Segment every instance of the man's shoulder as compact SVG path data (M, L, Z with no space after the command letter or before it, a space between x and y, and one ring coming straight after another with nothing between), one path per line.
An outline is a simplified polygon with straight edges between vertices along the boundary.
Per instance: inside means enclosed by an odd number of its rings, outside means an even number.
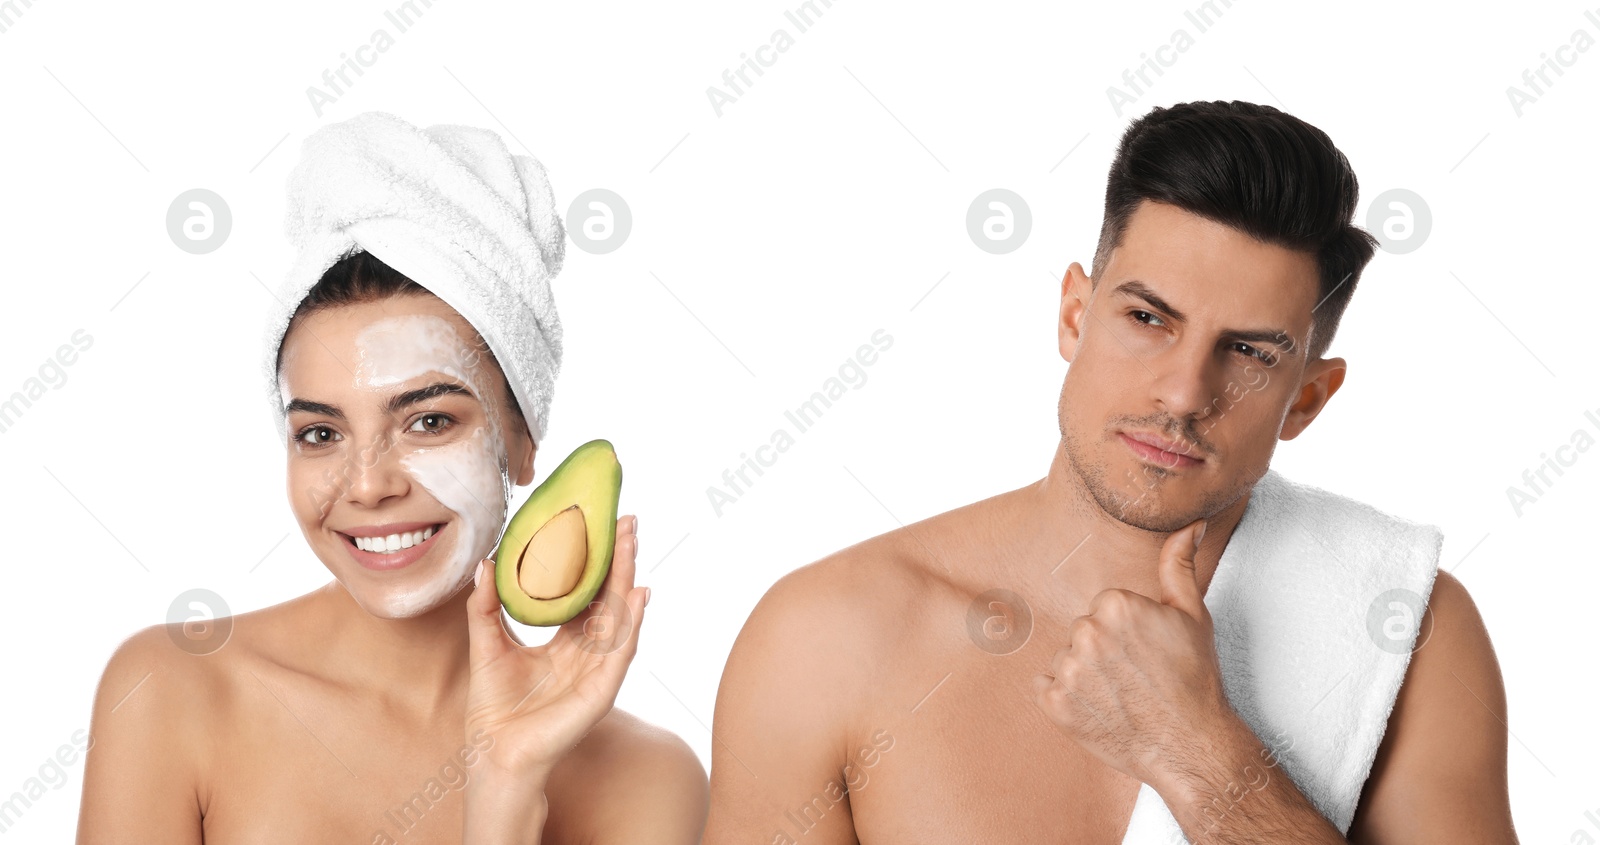
M1439 569L1436 575L1424 615L1420 621L1418 638L1407 674L1408 684L1416 675L1427 674L1436 675L1438 692L1454 689L1456 683L1444 684L1442 676L1445 672L1471 689L1467 675L1482 679L1493 694L1502 695L1497 661L1487 627L1476 604L1464 584L1445 569Z
M1349 829L1353 840L1378 840L1391 830L1415 830L1421 823L1449 838L1470 832L1481 835L1487 818L1496 836L1513 838L1506 787L1507 733L1504 682L1488 631L1472 597L1458 579L1442 569L1437 576L1420 629L1418 641ZM1416 784L1445 784L1437 792L1421 792ZM1473 806L1475 814L1462 814L1461 807Z
M770 587L751 615L751 623L791 632L811 631L816 636L829 636L859 641L862 637L873 638L904 628L903 621L925 602L930 593L938 589L940 579L932 562L938 551L937 540L917 536L915 529L921 526L925 535L935 519L902 528L861 541L785 574Z
M936 534L943 515L866 539L786 573L768 589L749 615L730 654L726 682L768 685L777 676L806 678L807 695L834 694L847 699L865 691L880 668L876 663L894 658L949 587L935 558L945 547Z
M1441 569L1437 574L1396 701L1392 711L1379 754L1380 761L1398 745L1413 747L1434 741L1448 743L1468 741L1459 730L1463 722L1502 723L1506 700L1502 674L1486 624L1466 587L1450 573ZM1447 711L1459 718L1441 718Z

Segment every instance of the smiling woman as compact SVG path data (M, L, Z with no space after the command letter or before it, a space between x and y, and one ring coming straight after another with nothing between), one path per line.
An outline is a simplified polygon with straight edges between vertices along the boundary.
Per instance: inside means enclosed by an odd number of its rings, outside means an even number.
M335 265L326 279L368 279L391 294L374 299L357 285L339 285L297 314L281 350L280 387L292 434L288 470L290 490L300 494L292 503L303 532L332 544L328 557L360 565L341 580L366 611L385 616L413 616L460 590L498 538L507 514L513 465L521 478L530 475L534 449L525 423L509 409L517 407L504 378L491 357L475 354L483 344L469 324L439 299L362 252ZM395 480L384 474L391 464L420 487L419 493L436 503L431 511L393 512L381 523L371 521ZM356 446L371 465L350 467ZM428 554L430 564L413 566ZM333 350L349 350L344 360Z
M226 645L197 651L174 645L185 633L170 625L141 630L112 655L96 697L79 828L80 843L124 837L183 843L468 841L698 842L706 811L706 775L698 759L681 739L611 706L637 647L647 590L633 586L637 518L620 518L605 594L542 646L526 647L509 632L486 560L505 527L513 485L530 485L560 354L560 330L547 284L559 268L562 236L542 169L528 156L510 157L494 134L465 127L416 128L373 112L313 134L291 181L290 230L303 250L270 328L267 354L292 514L311 549L334 580L299 598L234 617ZM427 190L480 210L466 232L420 213L393 229L393 207L425 202ZM631 620L631 635L621 647L585 648L591 628L610 631L612 618ZM446 174L394 153L408 144L450 162ZM468 261L486 256L475 237L511 245L501 265ZM362 175L428 173L407 186ZM505 304L541 300L533 316ZM336 218L342 226L321 236L309 231ZM413 279L390 261L434 273ZM345 174L345 182L316 177L327 168ZM362 170L379 154L396 158ZM448 790L434 775L450 770Z

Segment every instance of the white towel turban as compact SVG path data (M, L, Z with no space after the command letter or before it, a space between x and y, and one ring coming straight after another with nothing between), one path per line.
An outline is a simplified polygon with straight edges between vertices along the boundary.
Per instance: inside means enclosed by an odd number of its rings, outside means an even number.
M287 445L286 423L276 373L278 351L296 307L325 271L352 250L366 251L439 297L478 331L500 364L536 443L543 439L562 352L562 330L550 287L563 262L565 232L544 167L532 156L511 154L500 137L488 129L442 124L420 129L392 114L372 111L320 128L302 142L301 159L289 176L285 232L300 253L277 291L267 326L264 366L280 442Z

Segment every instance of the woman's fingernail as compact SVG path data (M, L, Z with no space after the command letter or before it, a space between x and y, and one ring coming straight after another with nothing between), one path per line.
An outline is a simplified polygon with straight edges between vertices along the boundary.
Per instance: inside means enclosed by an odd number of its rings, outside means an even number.
M649 587L645 587L644 600L643 606L648 606L651 596L651 590Z
M480 561L475 569L474 578L474 583L475 589L480 583L483 572L484 562Z

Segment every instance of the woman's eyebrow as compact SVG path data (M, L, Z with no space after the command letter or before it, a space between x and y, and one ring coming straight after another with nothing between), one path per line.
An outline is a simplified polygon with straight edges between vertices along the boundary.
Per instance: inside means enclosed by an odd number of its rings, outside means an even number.
M411 405L420 403L439 396L449 394L462 395L477 400L476 396L465 387L454 383L438 382L425 387L405 392L392 397L385 405L385 414L392 415Z
M477 398L470 390L458 384L443 382L439 382L424 387L404 392L391 397L384 405L384 412L391 416L407 407L445 394L460 394L476 400ZM345 415L339 407L331 404L306 399L296 398L286 405L284 413L288 415L297 412L305 412L345 420Z

